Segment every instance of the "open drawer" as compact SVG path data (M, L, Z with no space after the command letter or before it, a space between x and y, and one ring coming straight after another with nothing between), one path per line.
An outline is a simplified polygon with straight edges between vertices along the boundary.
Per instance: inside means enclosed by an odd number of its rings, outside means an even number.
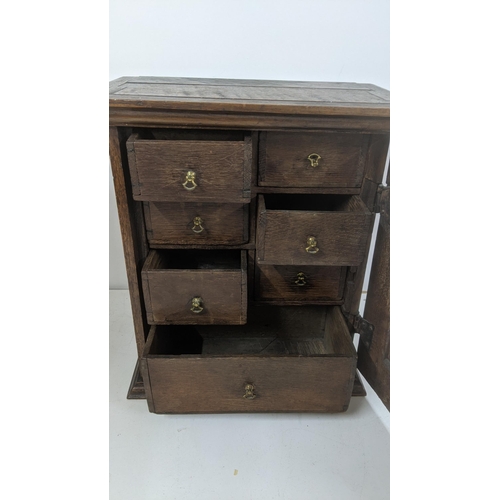
M149 324L220 324L245 324L247 314L247 265L246 252L238 250L152 250L145 261L142 271L142 280L147 318Z
M257 263L276 265L329 266L358 266L364 259L367 249L368 239L371 235L374 217L358 196L342 195L313 195L271 194L258 196Z
M238 131L157 130L151 129L132 134L127 143L127 149L132 187L133 199L140 201L214 202L237 203L250 203L251 166L252 158L252 143L251 136Z
M348 408L356 370L356 353L344 318L338 306L307 306L299 308L263 306L250 311L248 324L244 326L152 326L140 364L150 411L156 413L284 412L342 412Z

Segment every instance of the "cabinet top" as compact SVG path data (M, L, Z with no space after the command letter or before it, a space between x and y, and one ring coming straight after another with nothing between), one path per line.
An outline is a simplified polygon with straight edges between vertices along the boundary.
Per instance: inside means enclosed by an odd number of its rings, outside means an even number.
M258 113L289 115L306 115L376 117L389 118L389 91L371 84L314 82L191 78L149 77L122 77L110 82L109 106L113 109L147 110L209 111L247 113Z

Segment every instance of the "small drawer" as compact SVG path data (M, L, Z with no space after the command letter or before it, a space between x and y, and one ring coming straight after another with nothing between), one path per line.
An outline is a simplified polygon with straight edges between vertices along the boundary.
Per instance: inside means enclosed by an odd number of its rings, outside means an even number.
M356 370L356 353L345 320L338 306L283 307L261 306L255 311L249 311L249 323L244 326L152 326L140 364L150 411L156 413L288 412L341 412L348 409Z
M147 317L149 324L180 324L184 325L195 324L242 324L246 323L247 301L247 260L245 251L197 250L152 250L145 261L142 271L142 280Z
M347 268L343 267L311 266L283 266L257 265L255 276L255 285L256 301L299 305L304 304L341 304L342 300Z
M278 195L259 195L258 203L257 250L257 264L316 266L358 266L363 260L367 250L368 239L371 234L374 217L358 196L304 195Z
M248 204L184 203L154 202L144 202L144 212L147 234L150 245L174 244L179 245L236 245L248 243Z
M337 187L360 187L363 179L370 135L357 133L309 132L261 132L259 142L259 185L277 187L312 187L316 188Z
M250 203L250 191L252 155L251 135L240 132L206 131L177 131L151 130L132 135L127 142L127 148L132 184L133 199L140 201L147 201L218 202L222 200L229 203Z

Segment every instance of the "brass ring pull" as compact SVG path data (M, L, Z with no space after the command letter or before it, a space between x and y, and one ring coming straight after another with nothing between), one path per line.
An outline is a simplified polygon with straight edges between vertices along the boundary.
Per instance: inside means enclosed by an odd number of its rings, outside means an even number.
M315 237L311 236L310 235L307 239L307 243L306 252L313 254L315 254L319 251L319 247L317 245L317 241Z
M200 297L194 297L191 302L192 306L191 307L191 311L194 313L201 313L204 309L202 306L202 298Z
M243 396L243 398L247 399L252 400L256 398L255 391L253 384L246 384L245 387L245 393Z
M306 158L310 161L312 167L316 167L319 166L319 161L321 158L320 154L312 153Z
M295 284L298 286L303 286L307 284L305 275L303 272L299 272L296 277Z
M203 232L204 228L202 226L203 221L200 216L199 218L198 216L193 218L193 227L191 228L194 233L198 234L202 232Z
M182 184L185 189L190 191L194 190L197 186L197 183L195 182L196 174L194 171L188 171L185 178L185 182ZM190 184L192 185L188 187L189 183Z

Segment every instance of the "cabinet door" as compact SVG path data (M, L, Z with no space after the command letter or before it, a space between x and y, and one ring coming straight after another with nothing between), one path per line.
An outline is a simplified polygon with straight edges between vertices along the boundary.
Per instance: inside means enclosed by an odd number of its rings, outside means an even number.
M390 408L390 266L390 227L389 204L389 188L382 194L380 218L366 302L363 317L374 326L372 340L368 343L361 335L358 351L358 368L388 409Z

